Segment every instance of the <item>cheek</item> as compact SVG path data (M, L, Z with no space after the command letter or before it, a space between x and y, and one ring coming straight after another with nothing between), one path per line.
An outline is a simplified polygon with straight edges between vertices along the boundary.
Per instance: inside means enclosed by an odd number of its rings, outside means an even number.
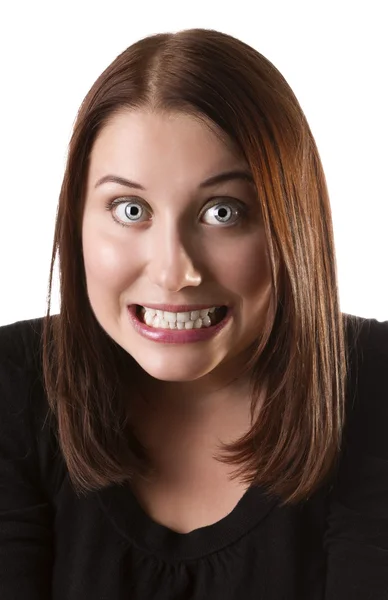
M266 291L269 285L271 288L271 273L269 259L267 253L266 244L262 243L255 246L252 250L247 252L241 261L241 287L248 297Z
M269 259L267 253L267 247L264 240L256 239L249 241L243 240L235 244L232 251L230 250L223 254L221 270L225 285L239 296L247 299L265 293L271 285L271 275Z
M128 276L131 263L129 259L130 254L126 248L116 240L106 237L95 232L91 233L85 228L83 238L83 251L85 268L87 283L91 286L100 285L105 288L111 288L122 287L124 277Z

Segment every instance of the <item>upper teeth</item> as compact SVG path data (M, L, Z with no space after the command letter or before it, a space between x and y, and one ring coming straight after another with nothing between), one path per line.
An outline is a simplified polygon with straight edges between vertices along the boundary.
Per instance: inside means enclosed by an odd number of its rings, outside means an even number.
M186 322L190 320L195 321L199 318L205 318L209 313L213 313L216 309L216 307L212 307L204 309L187 312L172 312L142 307L144 314L150 317L158 316L160 320L161 318L168 322Z
M205 309L183 312L172 312L142 307L142 312L144 321L148 326L175 329L188 329L206 327L212 326L209 313L213 313L216 309L216 307L210 307Z

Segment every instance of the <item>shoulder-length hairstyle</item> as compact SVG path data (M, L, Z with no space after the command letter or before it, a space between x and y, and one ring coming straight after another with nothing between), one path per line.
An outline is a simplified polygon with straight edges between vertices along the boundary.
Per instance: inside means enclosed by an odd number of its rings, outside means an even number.
M290 86L271 62L253 48L227 34L211 30L195 29L149 36L131 45L110 64L90 89L79 110L71 138L57 214L49 280L47 313L43 320L43 376L58 441L77 494L131 481L134 474L145 476L152 467L146 451L131 428L130 407L131 357L107 335L96 319L89 303L83 259L81 229L90 152L97 135L111 117L124 109L183 111L214 122L236 144L251 169L260 202L272 274L272 305L249 364L252 375L252 416L265 380L266 396L248 434L225 448L224 462L237 466L234 475L247 483L262 485L268 493L277 495L283 504L303 501L326 482L338 463L345 420L347 366L345 314L340 313L332 220L327 187L318 151L305 116ZM49 315L53 274L57 253L59 258L61 314Z

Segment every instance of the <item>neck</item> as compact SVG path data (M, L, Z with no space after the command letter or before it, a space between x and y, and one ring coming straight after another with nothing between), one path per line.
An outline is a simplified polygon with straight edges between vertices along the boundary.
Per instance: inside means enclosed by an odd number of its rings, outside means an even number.
M165 382L152 379L143 378L143 384L138 400L133 408L133 425L139 441L144 445L159 476L177 481L189 478L195 479L206 470L209 473L227 469L215 458L222 450L223 444L234 442L249 431L252 425L250 383L249 378L238 378L231 384L220 389L213 389L204 394L204 388L199 388L195 383ZM263 398L261 394L253 418L256 419Z

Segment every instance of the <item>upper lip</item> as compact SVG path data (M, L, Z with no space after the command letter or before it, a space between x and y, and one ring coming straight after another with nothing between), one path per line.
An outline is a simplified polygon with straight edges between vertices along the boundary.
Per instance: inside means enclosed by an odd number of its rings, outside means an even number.
M169 312L188 312L208 308L220 306L224 306L226 305L208 303L208 304L177 305L167 304L158 304L149 303L139 306L144 306L156 310L161 310Z

